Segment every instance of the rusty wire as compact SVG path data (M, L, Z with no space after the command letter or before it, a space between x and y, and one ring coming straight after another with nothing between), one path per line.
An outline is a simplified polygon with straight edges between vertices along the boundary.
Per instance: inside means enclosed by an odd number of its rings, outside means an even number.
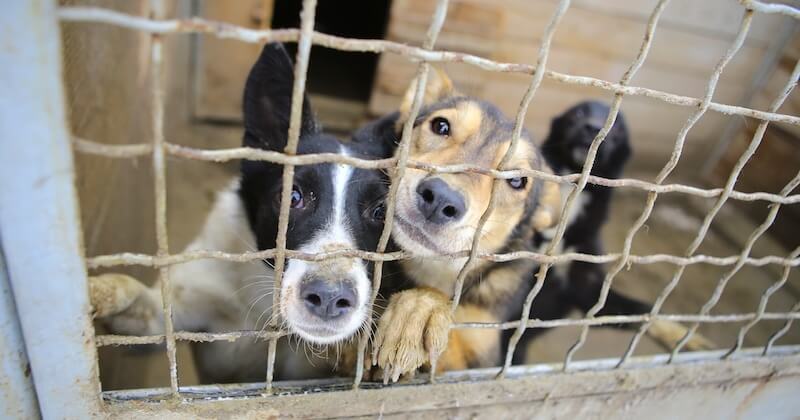
M530 319L524 321L527 328L551 328L581 326L596 326L626 324L636 324L651 321L720 323L736 323L748 321L775 320L793 321L800 318L800 305L787 312L770 312L740 313L720 315L670 314L611 315L588 318L567 318L550 320ZM175 336L177 340L195 342L233 341L243 338L271 339L288 335L288 331L265 329L263 330L250 330L215 333L176 331ZM165 335L156 335L138 336L107 334L97 336L95 339L97 347L110 346L163 344L165 339ZM491 329L506 330L519 328L521 320L504 322L472 322L454 323L451 328L458 329Z
M67 22L94 22L111 24L130 29L159 34L178 34L207 33L223 38L255 43L297 41L300 32L296 29L255 30L200 18L165 20L158 21L105 9L92 7L61 7L58 12L59 18ZM470 54L447 51L433 51L385 40L367 40L344 38L312 31L312 40L314 44L345 51L382 53L388 52L427 62L460 62L490 71L534 74L535 67L531 65L512 63L503 63ZM649 97L675 105L695 108L703 104L701 99L679 95L642 87L626 86L596 78L583 76L576 76L549 70L543 75L549 79L566 84L593 87L626 95ZM736 115L774 122L781 122L793 125L800 125L800 117L766 112L713 102L708 103L709 110L729 115Z
M607 118L603 126L591 143L581 173L581 178L578 183L570 192L565 203L560 220L556 228L556 232L545 252L549 255L555 252L566 230L569 217L570 210L581 191L585 188L599 147L615 123L620 108L623 95L616 93ZM620 80L620 85L627 85L644 63L652 43L658 20L669 0L661 0L656 6L649 20L641 47L636 57ZM535 277L535 283L525 300L521 319L527 318L534 300L543 287L547 273L552 264L544 263L540 268ZM526 324L522 323L510 338L504 364L499 376L503 376L510 367L515 349L526 328ZM610 287L610 282L604 282L600 297L597 304L588 311L587 318L592 318L596 314ZM568 364L574 350L572 347L567 353L564 364L564 369L567 369ZM583 330L581 340L588 329L587 325Z
M167 203L166 188L166 169L165 165L164 132L163 42L159 34L152 34L151 39L151 72L150 76L153 111L152 115L153 121L152 160L154 180L155 202L155 222L157 249L156 256L165 257L169 254L166 207ZM160 286L164 319L166 350L169 366L170 390L173 396L178 397L178 386L177 353L173 317L172 289L169 268L165 266L158 269L158 279ZM164 2L157 0L151 0L151 6L154 17L163 18L165 10Z
M370 160L332 153L324 153L288 156L283 153L245 147L215 150L199 149L165 142L166 153L173 156L188 159L215 162L224 162L243 159L263 161L284 165L289 164L297 166L324 163L339 163L363 169L383 169L397 167L397 158ZM526 176L547 181L570 184L575 182L580 178L580 174L557 175L533 169L520 169L500 170L468 164L444 165L437 165L411 160L407 160L407 167L426 171L433 174L442 173L474 173L502 179ZM723 188L706 189L680 184L657 184L637 179L611 179L590 175L587 183L615 188L630 188L659 193L681 193L706 198L715 198L722 194ZM152 154L152 144L111 145L73 137L73 143L75 150L81 153L112 158L133 158ZM729 198L742 201L763 201L782 204L793 204L800 203L800 194L784 196L763 192L754 192L748 193L732 190Z
M695 323L673 351L673 357L701 323L748 321L740 330L737 341L726 357L740 350L745 334L760 320L786 320L786 324L772 335L763 350L766 355L800 315L800 301L788 313L766 313L767 299L786 283L791 268L800 265L800 247L787 256L750 257L753 243L771 226L780 206L800 202L800 194L790 194L800 181L800 173L779 194L738 192L732 189L742 168L755 151L769 121L800 126L800 117L776 113L800 74L800 62L783 94L765 111L712 102L716 85L724 68L744 42L754 12L778 13L800 20L800 12L792 7L751 0L740 0L746 11L735 40L713 71L702 99L628 85L646 58L660 15L669 0L660 0L650 18L639 53L619 83L561 73L545 69L549 45L560 17L565 13L570 0L562 0L545 31L536 65L503 63L468 54L432 49L447 14L447 0L439 0L423 47L415 47L389 41L348 39L316 32L313 27L316 0L304 0L300 29L254 30L199 18L165 20L161 1L153 0L155 15L147 18L94 7L60 7L59 18L67 22L100 22L152 34L151 64L153 100L153 142L144 144L108 145L78 138L72 139L76 151L113 158L152 157L155 183L157 255L123 253L86 258L88 268L137 264L158 268L165 319L164 335L138 336L102 335L95 338L98 346L166 343L170 369L170 391L178 395L178 379L175 340L205 342L251 337L269 340L267 382L267 392L271 390L276 340L287 333L274 325L262 331L237 331L221 333L174 332L168 266L202 258L242 261L275 258L275 287L279 289L286 258L315 261L346 256L375 261L372 303L380 286L383 262L416 257L408 251L384 253L391 229L393 212L389 211L377 251L340 250L312 255L285 249L289 199L294 166L330 162L368 169L395 169L386 209L393 209L396 186L408 167L435 173L472 172L500 179L523 176L574 185L561 214L567 214L578 193L589 183L617 188L626 187L648 191L647 207L627 233L622 252L599 255L572 253L553 255L567 226L564 216L546 253L522 252L495 254L478 252L478 232L469 250L433 258L467 258L458 278L452 306L455 311L468 267L478 258L496 262L527 258L541 263L534 289L527 297L521 320L499 323L455 323L452 328L515 329L501 374L510 366L510 355L525 329L582 326L581 336L565 356L564 369L568 368L572 355L584 344L589 326L642 323L618 365L624 364L651 323L658 320ZM520 105L511 146L497 168L484 168L466 164L439 166L407 159L412 124L404 126L397 157L379 160L365 160L337 154L296 155L309 52L312 44L341 50L399 54L420 62L415 94L408 122L419 112L430 62L461 62L491 71L532 74L531 84ZM197 149L166 142L163 131L162 34L206 33L250 43L298 41L288 142L283 153L247 148L216 150ZM169 254L166 225L165 154L187 159L221 162L239 159L263 160L284 165L279 231L275 249L237 254L208 250ZM539 84L545 77L561 83L599 88L615 94L610 116L592 143L582 173L558 176L541 171L504 168L520 133L525 112ZM697 108L679 133L671 157L653 182L631 179L609 179L590 175L596 152L615 120L623 95L645 96L675 105ZM679 184L662 184L678 163L688 133L707 110L761 120L750 145L730 175L725 188L705 189ZM717 199L684 257L661 254L639 256L631 254L632 239L648 219L658 195L672 192ZM600 299L584 318L549 320L527 319L530 307L551 265L570 261L615 262L604 280ZM672 280L657 298L649 315L595 316L603 305L614 277L628 264L649 264L661 262L673 263L677 268ZM766 220L752 233L740 255L721 257L695 254L717 212L728 199L770 202L773 206ZM760 266L768 264L783 265L782 277L764 292L755 313L709 315L729 279L745 265ZM664 301L677 284L686 266L700 263L734 267L719 281L714 294L698 315L667 315L658 313ZM366 339L361 339L355 387L360 383ZM480 227L493 209L493 196L481 219Z
M303 0L300 16L300 32L294 68L294 75L287 143L284 149L284 154L288 156L296 155L302 122L306 77L311 49L311 42L310 35L314 27L316 0ZM280 300L282 277L284 273L286 254L286 238L288 227L291 197L294 175L294 165L290 164L283 164L282 183L274 263L274 288L272 311L278 310ZM278 336L269 339L266 380L266 392L271 393ZM271 327L276 327L278 323L278 318L273 316Z
M378 253L384 253L391 235L397 196L400 183L408 166L407 162L414 122L422 106L430 68L428 62L421 62L417 69L414 95L407 119L402 128L401 138L396 152L397 160L394 174L391 178L390 188L387 193L386 210L387 215L377 249ZM439 0L430 23L423 46L427 51L432 49L440 32L445 20L449 3L449 0ZM369 330L360 338L358 350L355 377L353 388L357 389L360 385L363 375L364 359L368 344ZM373 307L378 296L382 278L383 261L377 261L374 266L372 292L369 305ZM433 361L433 372L430 380L434 381L435 369L435 361ZM376 357L373 352L373 361Z
M747 149L743 153L731 171L723 193L706 216L694 242L690 246L686 253L687 256L691 256L701 244L713 220L726 201L729 192L734 186L739 175L746 164L755 153L763 139L768 123L762 121L757 128ZM780 205L773 205L765 220L749 237L741 253L740 261L727 273L719 280L713 294L701 309L700 315L708 314L718 302L728 282L744 265L743 261L750 253L755 243L769 228L776 218ZM779 109L797 85L800 74L800 61L798 61L784 88L770 107L771 111ZM699 323L693 323L685 335L675 346L671 353L668 363L672 361L698 328ZM800 184L800 171L782 190L781 195L787 195ZM679 268L674 275L673 282L678 283L685 268Z

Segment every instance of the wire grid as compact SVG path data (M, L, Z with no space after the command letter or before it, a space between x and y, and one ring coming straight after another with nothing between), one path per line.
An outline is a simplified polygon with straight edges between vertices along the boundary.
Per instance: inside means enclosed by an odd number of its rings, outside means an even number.
M525 299L521 320L497 323L456 323L453 328L514 329L500 377L507 373L515 346L527 328L582 327L580 338L567 353L563 367L568 369L573 355L585 342L589 326L613 324L642 324L616 367L628 361L645 331L656 320L694 323L672 352L674 357L701 323L743 322L735 345L723 358L740 351L745 334L760 320L786 320L785 325L773 334L762 350L765 355L800 316L800 301L787 313L766 313L768 298L787 282L791 268L800 265L800 247L788 255L753 258L749 254L755 241L771 226L781 205L800 203L800 194L790 194L800 183L800 173L778 194L761 192L746 193L733 190L737 177L758 146L770 121L800 126L800 117L776 113L800 77L799 62L786 86L767 112L712 102L716 85L725 67L744 42L754 13L778 13L800 20L800 11L791 7L750 0L740 0L745 12L734 42L715 67L702 98L691 98L628 84L645 61L661 14L670 0L659 1L649 19L639 53L619 83L582 76L569 75L545 69L551 42L560 20L569 8L569 0L561 0L546 29L535 66L497 62L468 54L432 49L446 16L448 0L439 0L422 48L386 41L341 38L313 31L315 0L303 0L300 29L254 30L199 18L165 20L162 1L152 0L154 14L148 18L92 7L60 7L59 16L62 21L101 22L152 34L151 66L154 136L152 143L113 146L74 137L74 148L79 152L115 158L129 158L151 154L155 173L157 253L153 255L122 253L87 258L88 268L139 265L159 268L165 317L165 334L148 336L103 335L96 337L97 346L167 343L171 392L177 396L179 388L175 349L176 340L203 342L255 337L269 340L266 391L271 392L276 340L287 333L274 326L262 331L238 331L215 333L173 331L171 289L167 267L205 257L240 262L275 258L275 279L278 290L286 258L313 261L351 256L375 262L371 305L380 286L383 262L416 257L411 251L384 253L391 229L396 187L408 166L434 173L476 172L499 180L522 176L574 185L561 214L566 215L580 191L589 183L616 188L635 188L649 192L645 210L627 233L622 252L597 255L574 253L554 254L566 228L566 217L562 217L552 241L545 253L513 252L504 254L478 253L476 235L470 250L433 258L468 258L457 279L452 309L457 307L466 274L476 259L500 262L526 258L541 263L533 289ZM312 44L348 51L396 53L420 61L409 122L413 121L420 108L430 62L463 62L490 71L533 74L517 113L511 145L497 168L485 168L467 164L440 166L409 160L410 122L404 128L397 154L392 158L371 161L330 153L296 156L296 151L308 59ZM171 144L164 139L163 122L162 35L181 33L208 33L245 42L298 42L288 143L283 153L247 148L204 150ZM279 231L275 249L236 254L207 250L170 254L167 244L166 215L165 155L197 160L221 162L237 159L262 160L284 165ZM366 169L393 169L392 184L387 200L387 218L377 251L340 250L312 255L286 249L289 196L294 166L325 162L339 163ZM601 88L614 94L610 115L592 143L581 174L558 176L539 171L504 168L519 139L527 107L544 77L563 83ZM638 95L696 109L679 133L671 157L653 182L631 179L609 179L590 175L597 150L614 123L624 95ZM687 134L707 110L761 120L748 147L732 171L724 188L706 189L677 184L662 184L678 163ZM650 215L658 195L672 192L717 199L684 256L661 254L631 255L632 240ZM599 300L583 319L534 320L526 317L551 265L571 261L615 264L605 277ZM649 264L666 262L677 266L673 278L657 299L648 315L595 316L603 306L614 277L628 264ZM695 254L717 212L728 199L767 202L773 206L763 223L752 233L740 255L721 257ZM728 280L745 265L762 266L769 264L784 266L781 278L763 293L756 312L713 316L709 311L716 305ZM699 314L660 314L660 307L680 280L683 270L692 263L731 266ZM494 192L479 224L483 225L494 207ZM354 386L359 387L363 363L358 363ZM359 347L359 361L363 361L366 339L362 337Z

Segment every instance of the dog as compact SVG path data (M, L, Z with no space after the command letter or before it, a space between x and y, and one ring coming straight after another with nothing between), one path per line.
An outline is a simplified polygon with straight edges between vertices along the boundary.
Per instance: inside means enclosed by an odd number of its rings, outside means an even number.
M481 232L479 253L502 253L533 250L533 237L535 232L551 226L557 219L560 206L560 192L557 184L524 177L497 180L478 173L431 173L418 169L408 168L398 187L392 235L394 243L401 249L413 252L421 256L400 262L403 273L414 287L393 294L379 320L372 346L372 361L386 382L415 373L419 367L430 367L432 361L438 360L437 370L455 370L499 364L502 347L500 329L449 329L453 322L504 322L518 315L537 265L533 260L523 259L500 263L479 260L471 268L465 279L460 303L452 315L450 302L459 272L467 258L444 259L431 257L470 249L478 221L489 204L493 183L496 198L494 211ZM514 123L491 103L460 94L445 73L435 69L430 72L421 110L415 118L409 146L409 160L430 164L441 165L468 163L487 168L495 168L510 148ZM524 130L507 164L507 168L551 171L529 133ZM396 118L394 139L398 138L402 126L408 119L415 88L413 82L403 100Z
M591 144L604 125L610 111L608 104L597 101L584 101L573 106L552 120L550 131L542 146L542 152L548 164L557 175L581 173ZM565 265L555 265L549 270L543 286L531 312L530 318L549 320L566 317L573 308L586 313L597 303L606 273L603 264L578 261L573 261ZM567 218L567 226L560 245L562 251L598 255L605 254L601 234L602 228L608 220L613 188L589 183L575 201ZM632 153L627 126L623 114L619 113L613 125L598 149L590 174L609 179L619 179ZM610 289L605 303L596 316L649 314L652 306ZM648 332L649 336L668 348L674 346L687 330L681 324L656 319ZM549 244L555 233L555 228L535 233L534 245L540 249ZM696 334L688 345L688 349L697 350L712 348L711 342ZM519 349L540 333L542 329L528 329L520 342ZM514 363L524 363L524 352L514 354ZM572 185L566 184L562 188L562 197L566 197L572 189ZM618 328L635 328L636 324L613 324Z
M357 336L370 325L372 315L370 305L372 264L356 258L336 258L322 261L288 259L281 287L279 307L273 309L273 262L268 260L243 263L213 259L200 259L168 267L173 293L174 327L176 331L221 332L262 329L277 315L285 328L304 342L322 348L334 348ZM347 165L325 163L299 166L295 169L286 244L287 248L305 253L316 253L346 249L375 250L383 227L388 180L381 171L358 169ZM276 248L283 165L262 161L242 160L239 178L219 194L202 230L185 251L213 250L237 253ZM269 151L283 151L287 141L293 81L293 64L280 44L267 44L249 74L244 91L244 146ZM116 334L147 335L164 333L160 286L147 287L132 277L112 273L90 278L90 290L95 313ZM265 345L254 338L242 338L233 342L193 343L201 381L208 383L262 381L266 371ZM369 159L390 157L393 150L384 143L381 124L371 124L355 133L348 143L320 131L307 98L303 102L298 154L335 153ZM290 379L330 376L338 357L325 356L317 357L290 350L283 339L278 348L275 378Z

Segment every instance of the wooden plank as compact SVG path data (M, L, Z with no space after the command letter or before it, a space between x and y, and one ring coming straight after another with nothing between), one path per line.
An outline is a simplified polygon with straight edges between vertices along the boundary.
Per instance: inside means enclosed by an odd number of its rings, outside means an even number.
M646 23L621 16L606 15L575 7L566 14L559 26L553 44L553 50L571 48L587 54L616 58L630 63L639 51ZM688 73L707 78L719 59L730 46L732 40L712 38L668 27L658 27L648 58L647 67L654 66L674 72ZM499 2L497 7L502 19L498 19L498 25L503 25L502 37L496 38L486 37L463 32L449 33L446 25L436 47L486 55L502 47L527 47L537 49L540 38L549 19L549 11L502 8ZM388 34L389 39L418 45L423 41L429 17L424 8L393 13ZM738 80L748 80L757 68L766 49L765 45L745 45L726 68L726 76ZM532 63L536 57L535 53L527 57L525 62Z
M208 35L200 35L196 51L194 102L194 117L205 118L241 120L241 96L246 78L250 68L261 49L261 45L220 38ZM205 1L201 2L201 15L206 18L218 21L226 22L254 29L269 27L273 8L273 0L245 0L236 2Z

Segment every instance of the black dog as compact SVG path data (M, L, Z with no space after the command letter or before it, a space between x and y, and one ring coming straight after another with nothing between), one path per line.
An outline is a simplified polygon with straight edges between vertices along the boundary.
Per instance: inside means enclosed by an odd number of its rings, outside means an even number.
M542 146L542 152L547 162L556 174L563 175L581 172L591 143L603 126L610 110L606 104L594 100L577 104L552 121L550 133ZM549 271L542 289L534 302L529 318L548 320L562 318L574 308L586 313L597 303L606 273L604 265L574 260L565 267L553 266ZM609 187L588 183L575 202L568 217L567 227L561 242L562 250L594 255L604 254L601 236L601 230L608 218L613 189ZM612 179L619 178L632 153L627 126L621 112L598 150L591 174L600 177ZM625 296L612 289L608 294L606 302L596 316L645 314L651 310L651 305ZM685 328L679 324L658 320L648 332L650 336L666 346L671 346L684 335ZM554 233L553 229L536 234L534 241L540 249L550 241ZM701 336L690 344L693 349L708 348L708 342ZM527 330L521 343L527 342L543 331L539 329ZM524 363L524 352L517 352L514 358L515 363ZM619 328L636 328L635 324L612 325ZM561 193L565 197L568 189Z

